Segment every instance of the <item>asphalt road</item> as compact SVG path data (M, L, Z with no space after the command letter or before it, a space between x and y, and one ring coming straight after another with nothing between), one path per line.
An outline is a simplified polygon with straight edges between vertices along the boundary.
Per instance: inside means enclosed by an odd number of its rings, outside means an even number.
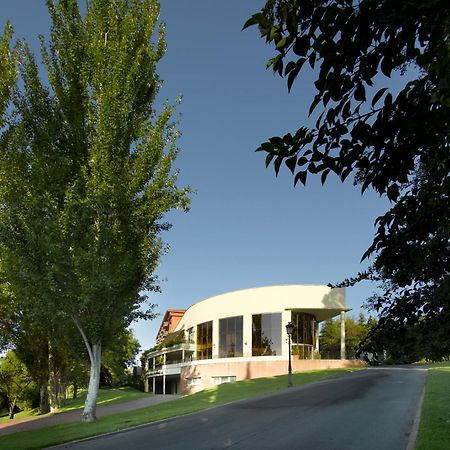
M251 400L247 400L201 412L159 422L132 430L72 444L62 445L56 448L100 450L105 449L162 449L166 450L191 449L198 450L231 448L236 449L297 449L328 450L332 449L397 450L407 449L409 439L421 396L427 369L418 367L393 367L371 369L353 373L339 379L330 380L292 389Z

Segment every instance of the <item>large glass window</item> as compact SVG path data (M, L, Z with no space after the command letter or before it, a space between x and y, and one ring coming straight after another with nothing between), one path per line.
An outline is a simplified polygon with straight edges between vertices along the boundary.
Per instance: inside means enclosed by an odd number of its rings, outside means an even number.
M212 330L213 326L212 321L207 322L203 323L197 325L197 360L206 359L212 359Z
M291 320L294 325L292 336L292 344L299 344L314 345L314 326L315 316L310 314L292 311L292 318Z
M219 358L232 357L236 357L243 356L243 316L237 316L219 320Z
M281 313L272 313L270 314L258 314L252 316L252 356L270 356L281 355Z

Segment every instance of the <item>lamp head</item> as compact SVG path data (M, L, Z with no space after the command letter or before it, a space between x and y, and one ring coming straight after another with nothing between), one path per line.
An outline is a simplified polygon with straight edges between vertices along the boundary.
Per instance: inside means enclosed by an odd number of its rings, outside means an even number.
M292 322L288 322L288 324L286 324L286 331L288 335L291 335L293 331L294 327L294 324Z

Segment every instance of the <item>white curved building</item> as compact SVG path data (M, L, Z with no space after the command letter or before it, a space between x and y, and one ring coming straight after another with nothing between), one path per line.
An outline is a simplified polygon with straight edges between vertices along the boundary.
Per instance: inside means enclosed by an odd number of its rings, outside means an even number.
M285 326L290 322L294 325L291 342L293 372L318 368L342 367L353 363L345 359L345 289L314 285L285 285L247 289L226 293L203 300L189 307L186 311L168 310L158 333L159 345L146 353L146 389L158 393L192 393L221 383L282 374L286 373L288 357L288 337ZM321 360L319 354L318 326L320 322L341 315L341 360Z

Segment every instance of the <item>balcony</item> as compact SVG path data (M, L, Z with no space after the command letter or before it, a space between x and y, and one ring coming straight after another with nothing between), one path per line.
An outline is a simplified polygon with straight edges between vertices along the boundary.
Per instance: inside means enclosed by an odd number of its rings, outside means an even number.
M165 347L154 351L147 355L147 374L150 375L175 374L179 374L181 370L181 363L193 361L195 350L195 344L191 343L181 343L169 347Z

